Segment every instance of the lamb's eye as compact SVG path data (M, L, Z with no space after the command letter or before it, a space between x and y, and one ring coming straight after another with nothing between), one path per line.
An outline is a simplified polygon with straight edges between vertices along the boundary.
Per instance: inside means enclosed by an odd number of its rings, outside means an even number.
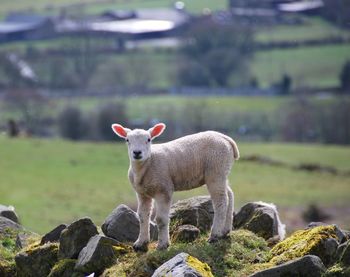
M149 137L147 141L150 142L151 140Z
M126 139L126 142L129 142L129 139Z

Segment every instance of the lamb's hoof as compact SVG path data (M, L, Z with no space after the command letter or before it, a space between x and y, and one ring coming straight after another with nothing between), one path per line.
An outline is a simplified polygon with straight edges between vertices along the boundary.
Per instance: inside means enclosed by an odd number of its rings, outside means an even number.
M133 246L133 249L137 252L147 252L148 250L148 243L138 244L135 243Z
M210 237L208 240L208 243L215 243L219 241L219 237L216 236L212 236L214 237Z
M169 243L165 243L167 244L158 244L156 249L159 250L165 250L169 247Z
M225 231L222 236L221 238L224 239L226 239L230 238L230 234L231 230L227 231Z

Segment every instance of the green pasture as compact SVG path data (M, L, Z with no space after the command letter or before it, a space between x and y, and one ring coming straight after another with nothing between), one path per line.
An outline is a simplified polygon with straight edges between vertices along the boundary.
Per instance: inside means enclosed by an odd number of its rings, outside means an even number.
M125 98L116 97L100 98L94 98L90 97L82 98L64 98L57 101L55 105L58 109L67 105L72 105L77 106L86 111L95 109L99 105L103 106L114 101L122 100L126 104L128 116L133 119L152 117L156 117L161 115L170 108L175 108L175 113L183 111L186 106L200 105L204 108L207 107L212 112L268 112L273 112L292 99L289 97L260 97L254 96L250 97L238 96L233 97L231 96L217 96L199 97L181 96L159 95L157 96L133 96ZM312 102L317 102L320 100L315 99L311 99Z
M319 39L323 39L331 37L342 37L346 38L350 37L350 33L348 30L342 29L318 17L303 17L303 23L299 25L280 25L265 27L257 30L256 35L256 40L260 42L273 42L290 41L294 42L308 40Z
M69 222L83 216L90 216L97 224L101 224L106 216L119 204L124 203L135 206L136 197L127 179L128 160L126 146L122 143L118 143L117 137L115 143L78 143L59 140L18 139L10 140L5 137L0 137L0 148L1 152L0 167L0 203L15 206L25 226L37 232L42 233L62 222ZM341 205L348 204L350 192L350 177L345 175L333 175L326 173L315 173L305 172L242 161L238 161L233 170L230 180L235 193L235 205L237 209L247 201L258 200L273 202L280 206L298 206L302 207L310 203L317 203L323 205ZM242 156L253 154L264 155L287 162L293 165L303 162L309 162L332 166L338 169L345 170L350 170L350 148L334 146L285 144L242 144L238 142ZM175 199L183 198L195 195L207 194L205 187L192 191L176 193Z
M266 86L280 79L283 74L288 74L292 79L293 83L293 87L303 87L307 86L312 87L316 87L339 86L339 74L345 62L350 59L350 45L340 45L338 46L306 47L293 49L283 50L262 51L256 53L254 60L251 64L251 68L253 75L255 75L260 82L261 85Z
M345 62L350 59L350 44L344 45L336 45L309 47L304 47L292 49L264 51L257 51L249 65L251 75L256 77L260 86L267 87L281 79L284 74L288 74L292 79L293 88L308 87L326 87L339 85L339 75ZM111 57L106 61L104 65L113 63L122 65L130 61L135 63L139 61L147 66L150 71L148 84L152 87L171 87L177 84L176 77L176 72L180 55L173 51L144 51L140 52Z
M124 98L118 97L94 98L96 97L62 98L52 103L53 110L56 113L68 105L76 106L80 108L84 111L93 111L99 106L103 106L118 101L124 101L126 106L127 114L130 119L144 119L164 116L167 113L171 113L177 116L181 114L188 107L198 106L202 107L204 113L210 112L210 113L223 115L228 113L237 112L251 112L271 114L283 108L293 102L294 98L280 96L272 97L250 96L214 96L198 97L166 95L160 95L156 96L133 96ZM313 104L326 106L337 100L332 97L325 99L314 97L307 97L308 101Z

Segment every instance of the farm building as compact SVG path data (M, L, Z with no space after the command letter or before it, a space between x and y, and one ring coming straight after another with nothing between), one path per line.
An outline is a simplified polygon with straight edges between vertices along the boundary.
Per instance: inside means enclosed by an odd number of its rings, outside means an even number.
M93 35L99 35L122 36L127 39L139 39L158 38L171 36L186 26L190 21L191 17L186 13L184 11L170 8L155 8L153 9L141 9L133 11L116 11L112 10L106 11L99 16L92 17L77 21L66 21L61 23L58 28L61 33L87 33Z
M0 22L0 42L16 41L21 40L29 40L46 38L51 37L55 35L55 25L52 19L48 17L30 14L11 14L2 22Z

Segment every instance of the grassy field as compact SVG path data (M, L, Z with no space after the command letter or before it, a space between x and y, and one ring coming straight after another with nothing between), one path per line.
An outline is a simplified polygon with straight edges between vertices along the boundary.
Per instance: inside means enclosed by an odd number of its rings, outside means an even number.
M44 140L26 139L10 140L4 137L0 137L1 158L0 163L0 203L15 206L22 219L24 225L37 232L43 233L61 222L70 222L74 219L88 215L99 225L115 206L121 203L134 204L136 200L135 195L127 179L128 158L125 145L120 143L104 144L82 143L76 143L59 140ZM235 194L237 208L248 201L257 200L270 201L284 207L298 206L303 207L310 203L317 203L323 205L348 205L350 193L349 176L304 172L241 161L236 164L230 178ZM301 162L313 162L332 166L342 170L350 170L350 148L346 147L315 145L269 144L239 144L242 156L253 154L261 154L293 164L297 164ZM207 194L205 187L188 192L176 193L175 199L183 198L194 195Z
M185 106L199 103L204 106L209 106L211 112L227 112L231 111L244 112L272 112L279 108L290 101L291 97L275 97L271 98L267 97L249 97L239 96L235 97L225 96L221 97L215 96L201 97L175 96L165 95L163 96L138 96L128 97L124 100L126 104L129 117L133 119L141 118L154 117L164 114L164 110L168 109L170 106L175 107L181 112ZM93 110L96 106L109 103L121 98L90 98L60 99L56 104L56 108L64 107L69 104L77 106L86 111ZM319 101L315 99L311 101Z
M196 97L184 96L162 95L156 96L133 96L125 98L116 97L98 98L87 97L85 98L63 98L55 102L52 110L56 113L68 105L76 106L80 108L84 111L93 111L97 106L106 104L123 99L126 105L128 117L132 119L149 118L159 117L169 110L169 107L174 108L176 114L180 113L188 106L199 104L204 107L208 107L208 111L215 113L219 113L223 114L231 112L247 112L272 113L280 109L292 102L295 98L278 96L274 97L244 96L218 96ZM316 97L307 97L311 104L326 106L337 99L333 98L324 99Z
M320 87L337 86L339 83L339 74L345 62L350 59L350 45L333 45L329 46L308 47L282 50L262 51L257 51L250 65L251 74L258 79L260 85L266 87L280 80L284 74L288 74L292 79L294 88L307 86L314 87ZM146 61L147 65L151 70L149 81L151 86L160 87L171 87L176 85L176 72L179 55L173 52L146 51L133 54L132 61L137 62L138 58L142 62ZM111 57L106 63L123 63L127 62L130 56L123 55Z
M350 32L347 30L341 29L330 23L320 18L316 17L303 17L304 24L298 25L279 25L274 27L262 28L256 32L256 37L257 41L264 42L296 41L299 41L315 39L321 39L329 37L350 37Z
M268 85L279 80L284 73L289 74L292 78L294 87L313 86L319 87L330 86L337 86L339 83L339 74L343 65L346 60L350 59L350 45L343 45L339 46L334 46L312 47L284 50L277 50L260 52L256 53L255 58L251 66L251 70L261 83L264 86Z

